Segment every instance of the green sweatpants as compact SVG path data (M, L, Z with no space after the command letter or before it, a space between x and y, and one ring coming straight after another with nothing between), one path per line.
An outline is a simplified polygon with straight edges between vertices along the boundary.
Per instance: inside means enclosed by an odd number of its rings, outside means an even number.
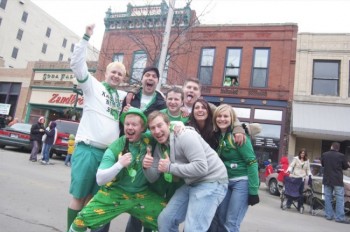
M103 191L103 189L99 190L97 194L92 199L80 212L74 221L69 231L74 232L86 231L88 227L92 229L96 229L106 224L119 215L123 213L128 213L142 221L145 227L157 230L157 217L166 205L166 200L148 189L137 193L129 193L119 188L115 188L111 191Z

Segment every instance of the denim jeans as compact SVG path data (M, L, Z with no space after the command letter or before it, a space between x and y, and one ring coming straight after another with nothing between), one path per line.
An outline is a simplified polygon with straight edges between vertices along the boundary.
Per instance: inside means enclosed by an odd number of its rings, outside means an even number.
M244 179L239 180L230 180L228 186L228 190L226 195L224 199L218 208L215 216L210 227L209 232L227 232L225 231L234 232L239 232L241 223L247 211L248 207L248 180Z
M44 147L43 150L44 148L43 153L43 160L47 162L49 162L49 156L50 150L52 146L53 145L47 144L45 143L43 147Z
M160 214L158 218L158 228L159 232L173 232L178 231L178 227L181 222L185 221L184 226L186 232L200 232L207 231L214 216L217 208L224 198L227 191L227 184L223 184L218 182L204 182L191 185L184 185L178 189L170 200L166 207Z
M71 154L67 154L65 159L65 163L66 165L71 162Z
M332 186L324 185L325 201L325 217L328 219L333 219L333 216L336 221L344 221L345 219L344 204L344 187L342 186ZM336 203L335 214L332 206L333 195L334 191Z

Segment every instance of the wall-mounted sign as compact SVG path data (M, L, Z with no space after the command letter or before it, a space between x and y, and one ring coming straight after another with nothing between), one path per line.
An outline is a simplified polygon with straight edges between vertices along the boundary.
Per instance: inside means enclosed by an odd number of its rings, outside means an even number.
M8 115L11 107L11 104L8 104L0 103L0 114L4 115Z
M84 100L83 96L75 94L76 93L61 91L62 92L52 91L48 91L36 90L32 92L32 93L30 101L31 104L52 105L68 107L66 106L74 106L76 101L76 106L81 108L83 106ZM77 102L76 100L77 97Z
M75 78L74 74L70 72L71 73L42 73L36 72L34 78L34 80L54 81L73 81Z

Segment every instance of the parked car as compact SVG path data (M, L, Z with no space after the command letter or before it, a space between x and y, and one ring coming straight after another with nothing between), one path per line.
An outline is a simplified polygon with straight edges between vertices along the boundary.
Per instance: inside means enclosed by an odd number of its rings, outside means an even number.
M31 150L30 136L31 124L25 123L16 123L9 127L7 127L0 129L0 148L5 148L3 147L7 146L17 147L24 150Z
M314 191L314 195L318 198L320 199L324 199L324 190L322 186L323 174L323 168L320 163L310 163L310 167L312 175L313 175L312 180L312 187ZM268 176L267 177L265 183L271 195L278 195L280 194L278 186L278 182L277 179L278 173L273 173ZM345 175L343 177L344 186L345 198L345 204L347 208L350 208L350 177L349 177ZM305 182L307 183L307 179Z
M68 154L67 153L68 143L69 135L72 134L76 135L79 124L79 122L66 120L60 119L58 119L54 122L56 122L57 136L55 143L52 147L50 151L50 157L52 157L54 153L56 156L60 156Z

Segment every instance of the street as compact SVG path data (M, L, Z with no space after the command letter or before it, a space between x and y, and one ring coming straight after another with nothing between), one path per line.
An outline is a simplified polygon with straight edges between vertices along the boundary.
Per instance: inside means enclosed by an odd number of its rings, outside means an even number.
M70 168L64 165L63 159L51 159L52 165L42 165L38 162L29 162L29 153L25 153L8 147L4 149L0 149L0 179L1 183L0 202L0 230L4 232L17 232L21 231L30 232L50 232L57 231L64 232L66 228L66 216L67 208L70 198L69 192L70 174ZM284 232L304 231L313 232L325 232L334 231L341 232L349 231L350 226L326 220L321 216L311 216L309 213L309 207L305 204L305 214L300 214L294 209L283 211L279 208L280 202L279 197L269 195L264 184L262 182L259 193L261 202L259 204L249 208L241 227L241 232L271 232L275 231ZM123 214L112 221L110 232L123 232L128 218L128 214Z

